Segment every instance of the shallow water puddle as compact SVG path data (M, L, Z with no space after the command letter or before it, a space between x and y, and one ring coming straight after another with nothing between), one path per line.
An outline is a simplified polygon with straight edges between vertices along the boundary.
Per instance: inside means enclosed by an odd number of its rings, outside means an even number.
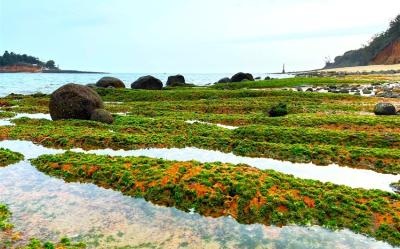
M11 126L15 125L10 121L12 120L25 117L25 118L36 119L43 119L52 120L50 114L38 113L33 114L25 113L17 113L14 117L6 119L0 119L0 126Z
M199 215L187 213L171 208L159 207L140 199L128 197L114 191L103 189L91 184L66 183L61 180L53 178L39 172L26 160L17 164L0 169L0 201L10 205L13 215L13 222L18 230L22 232L24 238L33 237L56 240L63 235L87 242L90 248L112 248L126 246L139 246L171 248L185 247L190 248L292 248L341 248L362 249L366 248L377 249L394 248L389 245L345 230L333 232L317 226L309 227L288 226L283 228L271 227L260 225L240 225L230 217L216 219L203 217ZM18 151L24 152L26 158L32 158L44 153L56 153L61 151L32 146L25 142L12 142L8 141L0 144L2 146L23 144Z
M217 124L206 122L195 120L188 120L184 122L187 122L185 123L192 124L198 123L201 124L212 125L227 129L232 130L238 129L239 127L234 126L230 126L221 124Z
M329 182L337 184L349 186L354 188L377 189L392 192L394 191L389 185L400 180L400 175L383 174L368 170L356 169L335 165L325 166L318 166L311 163L307 164L298 163L294 163L265 158L254 158L237 156L232 153L226 153L195 148L186 148L160 149L151 149L129 150L131 151L106 149L86 151L79 149L73 149L71 151L88 153L100 155L121 156L145 156L155 158L161 158L167 160L188 161L195 160L201 162L218 162L237 164L246 164L261 169L272 169L286 174L290 174L300 178L318 180L324 182ZM0 141L0 147L6 148L24 154L26 159L36 158L41 155L46 154L63 153L65 150L49 149L39 145L36 145L29 141Z

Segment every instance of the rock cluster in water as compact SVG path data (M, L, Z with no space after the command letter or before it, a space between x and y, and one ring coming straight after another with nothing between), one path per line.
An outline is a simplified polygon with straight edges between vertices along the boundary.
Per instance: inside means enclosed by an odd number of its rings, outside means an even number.
M111 114L107 111L103 110L104 106L103 102L100 96L94 90L89 87L81 85L71 83L61 87L51 94L49 106L50 114L53 120L69 119L73 119L92 120L93 117L95 121L101 121L99 122L107 121L104 123L111 123L113 122Z
M294 89L298 91L315 92L319 92L340 93L358 95L368 96L372 96L388 98L400 98L400 83L376 83L369 85L351 85L347 84L337 85L333 85L321 87L315 87L299 86Z

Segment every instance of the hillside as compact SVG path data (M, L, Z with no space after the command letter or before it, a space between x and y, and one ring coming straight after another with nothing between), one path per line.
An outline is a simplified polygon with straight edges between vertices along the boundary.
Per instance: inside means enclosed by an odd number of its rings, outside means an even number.
M327 62L325 67L326 69L333 68L361 66L384 64L388 65L400 63L400 14L391 22L389 27L386 31L374 36L368 45L356 50L352 50L345 53L341 56L335 58L334 62Z

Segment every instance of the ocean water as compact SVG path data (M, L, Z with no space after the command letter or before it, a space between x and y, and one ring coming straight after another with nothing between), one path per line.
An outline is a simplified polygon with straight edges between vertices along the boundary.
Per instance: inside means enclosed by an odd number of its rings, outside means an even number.
M149 75L149 74L139 73L127 73L105 74L57 74L35 73L2 73L0 76L0 98L11 93L22 94L30 94L38 92L45 93L51 93L59 87L68 83L88 84L97 82L101 78L105 76L117 77L125 83L126 87L130 87L131 83L142 76ZM216 82L220 79L226 77L231 77L233 73L215 73L213 74L184 74L187 82L202 86ZM253 77L260 77L263 79L267 76L274 78L281 78L292 77L289 75L274 75L263 73L254 73ZM158 78L165 84L167 77L174 74L166 74L150 74Z

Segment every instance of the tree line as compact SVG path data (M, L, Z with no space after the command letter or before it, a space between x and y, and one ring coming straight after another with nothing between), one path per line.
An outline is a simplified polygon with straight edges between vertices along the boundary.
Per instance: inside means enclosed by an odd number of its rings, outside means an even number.
M6 50L2 56L0 56L0 66L5 66L22 65L27 64L32 65L36 65L41 67L45 67L51 69L57 69L56 64L55 66L55 61L51 60L50 60L46 62L41 61L36 57L31 56L24 54L17 54L13 52L10 53Z

